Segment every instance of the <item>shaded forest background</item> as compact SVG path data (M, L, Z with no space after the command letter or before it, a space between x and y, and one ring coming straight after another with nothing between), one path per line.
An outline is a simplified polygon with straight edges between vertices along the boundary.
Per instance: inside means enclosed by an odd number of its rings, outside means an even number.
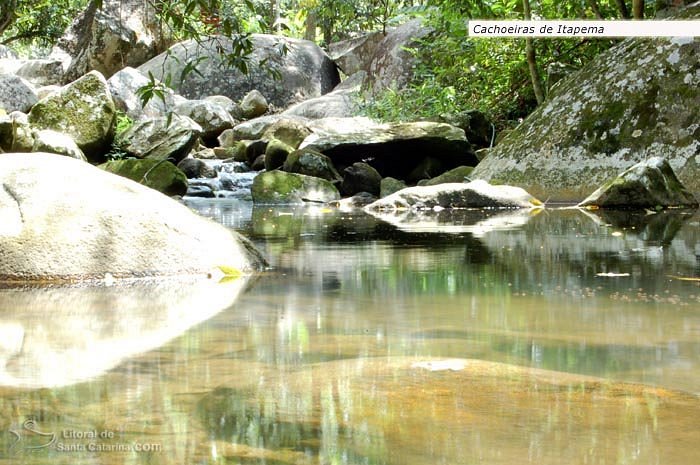
M466 36L468 19L641 19L656 17L671 7L682 5L683 0L502 0L482 1L460 0L143 0L151 3L158 15L157 23L171 43L186 39L200 39L213 33L227 36L266 33L313 40L323 46L374 31L382 31L419 17L433 32L417 42L411 51L416 57L411 84L401 89L386 89L379 93L368 92L362 103L365 114L383 120L414 120L476 109L485 113L501 129L511 126L529 113L546 97L547 89L560 72L579 68L614 44L614 40L576 38L535 40L509 39L471 39ZM22 56L36 57L45 54L82 10L101 7L102 0L0 0L0 44L10 47ZM244 58L247 51L243 48L237 52Z

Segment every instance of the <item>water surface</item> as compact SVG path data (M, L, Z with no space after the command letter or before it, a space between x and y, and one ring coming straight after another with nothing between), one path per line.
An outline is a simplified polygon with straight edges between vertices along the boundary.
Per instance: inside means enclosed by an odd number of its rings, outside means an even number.
M476 211L382 218L318 207L304 209L254 208L244 201L192 200L190 206L228 226L243 231L262 248L273 267L256 279L236 284L180 284L175 291L152 285L143 287L36 291L0 291L0 361L5 364L0 392L0 427L3 437L0 463L131 464L576 464L684 464L700 462L700 291L697 281L682 279L700 276L699 217L681 212L647 215L593 214L570 210L498 214Z

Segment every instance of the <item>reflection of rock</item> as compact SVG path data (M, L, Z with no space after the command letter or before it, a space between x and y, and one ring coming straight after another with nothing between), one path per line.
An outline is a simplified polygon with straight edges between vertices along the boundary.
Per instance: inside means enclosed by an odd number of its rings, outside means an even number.
M0 372L0 385L34 388L63 386L87 380L110 370L127 358L157 347L178 336L192 326L207 319L233 304L248 280L240 279L220 284L213 280L174 280L109 287L73 287L45 289L0 289L0 300L3 304L0 319Z
M491 231L505 231L517 229L523 226L541 210L529 210L521 209L508 211L504 213L491 210L470 209L468 210L443 210L438 212L430 210L408 210L388 212L368 210L371 214L403 231L409 232L458 233L471 233L478 238Z
M539 207L543 204L521 188L510 186L497 186L491 185L484 181L477 180L467 183L450 183L433 186L418 186L403 189L379 200L368 206L368 210L428 209L439 208L448 208L452 209L465 208L528 208Z
M655 242L665 244L669 244L673 239L681 228L684 222L690 218L689 214L676 211L665 211L653 214L648 214L642 211L634 211L612 210L605 209L585 212L595 220L619 229L634 230L640 239L644 241Z

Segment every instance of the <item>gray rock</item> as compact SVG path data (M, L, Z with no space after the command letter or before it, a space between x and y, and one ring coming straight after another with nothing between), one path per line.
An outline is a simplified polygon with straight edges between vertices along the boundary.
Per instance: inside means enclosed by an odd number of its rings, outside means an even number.
M191 99L198 99L210 95L224 95L235 101L240 101L250 90L257 89L265 96L269 104L279 108L285 108L294 103L322 95L332 90L339 83L339 76L335 66L325 53L313 42L270 35L253 34L250 38L253 50L248 65L249 75L244 75L235 68L227 67L217 52L219 45L227 53L232 53L232 44L230 40L220 36L213 37L199 44L192 40L175 45L169 51L170 57L165 53L158 56L141 66L139 70L146 73L150 71L159 79L163 80L166 75L171 75L174 88L180 94ZM191 72L182 83L180 77L188 61L200 57L208 57L197 66L202 76ZM278 51L281 44L286 45L288 52L282 56ZM275 79L268 70L279 75L280 79ZM263 60L268 60L264 65L259 64Z
M0 45L0 59L17 59L18 57L16 53L13 50L6 46L2 45Z
M254 179L251 192L254 203L263 204L302 204L306 202L318 202L325 203L340 199L337 189L327 180L304 175L275 170L261 173Z
M359 37L333 43L328 46L330 58L335 62L342 72L349 76L360 71L367 71L371 60L374 56L379 45L385 38L384 34L378 31L365 34Z
M173 164L167 161L151 159L137 159L129 158L127 159L109 161L98 166L106 171L132 180L150 188L163 193L169 196L182 196L187 192L188 186L188 182L184 173Z
M206 163L201 160L194 158L189 158L189 157L180 161L177 166L186 176L188 179L199 178L216 178L217 174L215 170Z
M264 132L260 138L266 140L276 139L296 149L303 141L307 137L312 133L308 126L303 120L295 118L281 118L270 125Z
M521 188L510 186L497 186L491 185L484 181L478 180L467 183L452 183L433 186L424 186L408 187L381 199L366 207L367 209L380 211L385 210L392 211L400 209L466 208L530 208L543 206L541 202Z
M366 163L360 162L356 162L343 170L341 188L341 192L346 196L352 196L361 192L367 192L375 196L379 196L382 177L376 169Z
M263 138L265 133L269 128L278 123L282 125L293 125L297 124L306 125L311 121L307 118L289 115L279 114L273 114L260 117L241 123L235 126L230 137L236 140L254 140Z
M108 81L110 91L113 97L116 107L128 115L132 120L136 121L145 118L153 118L163 116L169 111L172 111L179 102L185 101L185 99L177 95L169 89L164 92L165 100L155 97L150 99L144 107L137 93L138 89L149 84L149 79L137 70L128 66L112 75Z
M331 92L322 96L310 99L292 106L283 112L284 115L299 116L312 119L353 117L358 115L360 111L357 101L366 75L364 72L358 72L344 81L335 89Z
M342 178L333 165L332 161L326 156L319 152L308 149L301 149L293 152L289 155L283 165L282 169L287 172L301 174L321 178L333 182L340 182Z
M217 159L217 155L213 149L205 147L204 148L200 147L200 148L192 153L193 158L209 160Z
M118 136L116 144L127 153L138 158L149 158L159 160L167 159L177 163L186 157L196 145L202 128L188 117L174 116L171 121L164 117L140 121L136 123Z
M0 108L4 109L7 113L14 111L19 111L27 113L38 100L38 97L32 85L25 80L17 76L0 74Z
M330 157L339 170L352 164L364 160L376 169L384 177L389 176L405 180L410 172L429 154L442 162L445 170L462 165L475 165L477 161L465 136L463 130L443 123L426 122L381 124L365 118L328 118L310 123L313 133L305 139L299 148L308 148L321 152Z
M473 177L524 187L534 194L560 201L580 201L589 194L592 186L602 185L633 164L658 155L667 160L683 184L693 192L700 192L700 145L698 132L700 117L700 66L697 58L700 53L700 38L631 38L625 40L558 84L546 101L519 126L504 138L475 169ZM686 19L700 19L700 4L686 9Z
M243 118L249 120L263 115L267 112L269 107L266 99L258 90L254 89L247 93L240 102L240 111Z
M187 100L177 105L175 111L178 115L189 117L202 127L202 137L206 140L212 140L219 136L224 130L232 128L235 122L228 111L223 107L210 101L204 100Z
M20 66L13 72L18 76L22 77L35 86L59 85L64 83L63 78L64 74L63 61L52 59L32 59L30 60L19 60Z
M100 8L95 8L95 2L91 3L74 21L53 49L51 57L65 62L65 71L64 83L76 79L91 70L96 70L109 77L126 66L135 67L140 65L160 53L165 47L162 31L156 10L150 3L139 0L103 0Z
M386 177L381 180L380 187L380 193L379 197L382 198L386 197L407 187L406 182L390 177Z
M235 102L230 98L226 96L222 95L213 95L204 97L204 100L217 104L223 107L231 116L235 120L240 120L242 116L240 105Z
M692 193L686 189L678 179L667 161L658 157L654 157L648 160L636 164L599 188L577 206L582 207L590 207L620 209L656 209L674 207L696 208L699 204Z
M48 129L63 133L71 137L91 161L101 161L111 145L115 133L116 111L106 80L100 73L93 71L74 82L63 87L60 92L46 97L33 106L28 116L30 124L37 129Z
M407 49L416 45L417 40L425 37L431 33L431 29L425 27L420 19L415 19L404 24L391 31L381 42L378 46L368 68L369 86L376 92L388 88L401 89L410 81L416 59Z
M32 147L32 152L45 152L68 156L79 160L86 161L88 160L73 139L66 135L52 130L42 130L34 132L34 143Z
M216 196L213 190L210 186L204 185L189 185L185 196L191 197L210 198L215 198Z
M248 146L252 141L234 141L231 146L219 147L215 147L214 151L216 158L226 160L231 159L237 162L248 162L247 152Z
M213 273L222 274L216 269L224 265L247 273L264 267L264 260L249 242L231 230L195 214L187 207L151 189L69 157L38 154L0 154L0 216L4 219L0 224L0 280L18 284L26 282L43 283L92 279L103 280L108 276L116 279L155 276L197 275L203 277Z

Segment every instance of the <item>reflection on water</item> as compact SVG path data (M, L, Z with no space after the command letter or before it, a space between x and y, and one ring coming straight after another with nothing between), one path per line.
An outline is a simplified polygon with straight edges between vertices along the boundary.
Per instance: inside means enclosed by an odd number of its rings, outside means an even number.
M698 217L679 212L634 217L565 210L537 214L465 212L447 229L445 213L424 217L380 218L318 207L303 210L251 209L248 203L197 200L194 206L202 213L247 233L265 252L273 267L240 296L212 285L196 290L109 292L82 289L0 293L0 348L6 387L0 387L0 464L424 464L601 463L698 464L700 432L700 290L697 283L676 278L698 276Z

